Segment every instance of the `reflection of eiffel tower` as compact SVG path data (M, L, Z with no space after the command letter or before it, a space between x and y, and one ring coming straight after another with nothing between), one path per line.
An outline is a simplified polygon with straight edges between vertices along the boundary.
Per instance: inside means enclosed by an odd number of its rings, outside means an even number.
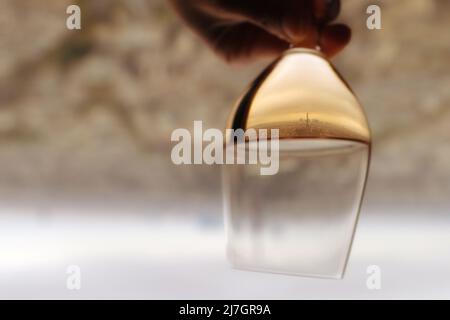
M306 116L306 122L305 127L307 132L312 133L312 127L310 123L309 117L309 113L307 111Z
M306 112L306 117L300 119L301 126L303 133L309 135L314 136L323 134L323 130L321 127L321 122L315 119L310 119L309 112Z
M308 111L307 113L306 111L306 118L303 118L303 117L299 120L301 124L302 130L304 133L305 134L312 134L314 130L314 126L313 124L314 120L312 121L310 120Z

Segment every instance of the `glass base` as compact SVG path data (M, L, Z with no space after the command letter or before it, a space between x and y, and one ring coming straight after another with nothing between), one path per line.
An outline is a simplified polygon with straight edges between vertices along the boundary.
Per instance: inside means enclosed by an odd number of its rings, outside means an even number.
M367 173L370 146L366 144L347 140L327 139L280 140L279 172L271 176L260 176L260 165L229 165L224 168L225 221L228 240L227 245L228 259L235 268L249 270L313 277L342 278L347 262L356 225Z

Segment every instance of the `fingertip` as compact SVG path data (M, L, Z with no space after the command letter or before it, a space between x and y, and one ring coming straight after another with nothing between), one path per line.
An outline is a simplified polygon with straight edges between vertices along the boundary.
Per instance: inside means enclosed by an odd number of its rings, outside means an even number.
M341 1L339 0L327 0L326 2L326 6L327 10L325 18L325 22L330 22L336 19L338 16L340 12L341 8Z
M323 51L327 56L331 57L335 55L345 48L348 44L350 42L352 33L350 28L346 25L342 24L336 24L330 25L325 27L322 31L320 41L320 45Z
M328 23L336 19L339 14L341 6L340 0L315 0L314 2L315 12L315 16L318 22L323 23Z

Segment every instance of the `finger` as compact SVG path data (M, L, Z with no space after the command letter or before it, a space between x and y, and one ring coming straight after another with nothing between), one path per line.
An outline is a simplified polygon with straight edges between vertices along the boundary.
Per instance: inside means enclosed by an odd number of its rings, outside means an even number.
M317 30L315 22L314 3L310 0L299 0L295 1L287 1L282 16L280 16L281 20L281 31L285 33L287 36L288 41L295 45L299 43L308 41L316 43L317 39Z
M335 55L339 52L350 42L351 36L351 30L348 26L341 24L335 24L333 25L329 25L325 27L322 31L319 44L323 53L329 57L331 57Z
M233 19L236 21L243 21L250 22L286 41L293 43L299 42L308 36L314 25L314 7L313 0L270 0L266 1L256 0L212 0L202 2L201 8L210 14L219 16L224 19Z
M252 59L264 57L276 57L290 46L288 43L260 28L248 22L230 22L230 17L217 19L217 14L213 14L209 11L205 11L203 7L198 6L194 7L188 5L187 1L183 0L170 0L170 2L186 23L221 57L225 60L231 63L242 62ZM208 0L208 4L213 2L213 0ZM230 0L230 4L234 1Z
M340 10L340 0L314 0L315 15L316 21L320 24L326 24L336 19L339 14Z
M289 48L289 44L277 37L250 23L239 24L221 27L214 32L210 34L208 42L216 53L226 61L230 63L241 63L263 57L277 57L284 51Z

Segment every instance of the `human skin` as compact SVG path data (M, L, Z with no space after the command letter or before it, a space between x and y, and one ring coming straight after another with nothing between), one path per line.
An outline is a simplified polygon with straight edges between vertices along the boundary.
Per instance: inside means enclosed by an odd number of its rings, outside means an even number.
M333 23L339 14L340 8L340 0L168 0L185 23L206 42L209 47L227 62L232 63L248 62L263 57L275 57L291 46L314 48L318 46L325 55L332 57L342 50L349 43L351 36L351 31L347 25Z

